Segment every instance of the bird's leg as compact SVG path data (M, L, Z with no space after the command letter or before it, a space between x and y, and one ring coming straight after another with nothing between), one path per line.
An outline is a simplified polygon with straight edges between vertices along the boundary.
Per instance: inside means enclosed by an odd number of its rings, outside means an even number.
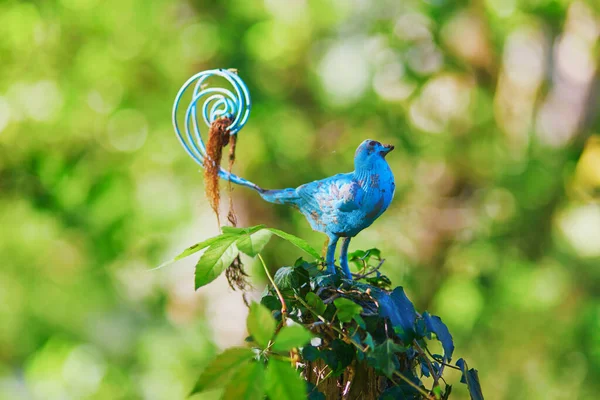
M342 240L342 244L340 256L340 263L342 270L348 279L352 280L352 275L349 268L348 261L348 249L351 237L344 237Z
M332 235L330 237L326 255L326 263L327 269L330 274L334 274L336 273L335 268L335 253L337 242L339 238L336 236Z

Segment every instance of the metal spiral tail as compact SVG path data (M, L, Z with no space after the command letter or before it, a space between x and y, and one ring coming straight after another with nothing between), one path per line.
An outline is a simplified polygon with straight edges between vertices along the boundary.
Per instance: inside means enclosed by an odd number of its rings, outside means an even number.
M198 115L200 111L205 125L209 128L213 122L222 117L229 117L232 121L228 128L230 135L236 135L243 127L249 118L251 107L251 100L248 89L242 79L233 70L221 69L214 69L197 73L186 81L177 94L172 108L172 122L176 135L187 153L195 162L205 168L205 162L218 162L218 160L211 160L207 155L206 148L200 132ZM237 184L251 188L259 191L263 190L255 184L225 170L219 166L219 177ZM180 128L178 121L178 112L183 95L189 90L193 85L193 96L185 111L184 134ZM221 78L228 82L233 91L225 88L208 86L205 82L212 77Z

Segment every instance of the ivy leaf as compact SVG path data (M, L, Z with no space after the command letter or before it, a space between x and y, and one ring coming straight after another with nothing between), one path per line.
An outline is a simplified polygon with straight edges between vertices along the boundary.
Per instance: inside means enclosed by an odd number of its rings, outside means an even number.
M320 254L305 241L298 237L274 228L266 228L270 231L281 238L287 241L306 252L311 255L316 259L320 259L321 258Z
M236 243L238 249L243 252L249 256L254 257L262 251L264 247L269 241L272 236L272 232L266 229L261 229L251 234L243 235Z
M235 245L235 243L237 236L230 235L223 238L222 235L220 240L212 244L206 252L202 256L196 265L195 274L195 288L197 289L211 282L219 276L226 268L230 266L239 253Z
M317 347L315 347L311 345L307 345L302 348L301 354L303 359L307 361L314 361L319 358L320 354L320 352Z
M271 358L268 364L266 374L266 391L270 399L283 400L306 400L306 387L305 383L300 377L297 371L291 367L289 363L277 359Z
M378 400L419 400L423 398L419 391L414 388L402 380L398 386L393 386L384 391ZM416 385L421 386L421 382L414 380Z
M354 359L356 354L356 350L354 346L339 339L334 339L331 343L331 349L321 350L321 357L330 368L335 376L339 376L344 371L347 366L351 364Z
M468 369L468 365L461 357L455 364L461 369L462 373L461 383L467 384L471 400L484 400L480 383L478 375L478 371L474 369Z
M249 333L258 344L264 348L266 347L273 336L276 328L276 322L271 313L266 307L258 303L253 302L250 307L250 311L247 320L247 328Z
M323 301L316 293L312 292L308 292L306 296L306 301L307 303L317 314L322 316L325 312L327 306L325 305Z
M226 350L215 358L203 371L190 394L191 395L205 390L219 387L223 385L234 371L244 362L254 358L254 353L250 348L234 347Z
M344 298L338 298L334 300L334 304L338 311L337 315L339 320L342 322L350 322L355 316L359 315L363 310L361 306L348 299Z
M423 316L428 331L435 334L441 343L444 350L444 357L446 361L450 361L455 347L453 341L452 337L446 325L442 321L440 317L436 316L431 316L428 312L424 312Z
M279 299L275 296L269 295L265 295L267 296L263 296L261 300L261 304L271 311L280 311L282 306L282 305Z
M189 247L182 252L171 260L166 262L155 268L155 269L159 269L164 267L198 252L216 243L227 239L230 235L224 234L222 235L216 236L195 244Z
M275 284L279 289L283 290L297 288L299 285L299 280L296 274L295 268L291 267L280 267L276 272L274 276L274 280Z
M233 375L231 381L226 385L222 399L225 400L263 400L265 393L265 370L263 364L255 361L244 362Z
M285 352L298 347L302 347L308 343L312 339L313 335L307 329L300 325L284 326L277 335L274 341L272 348L274 351Z
M375 347L375 348L368 358L370 365L390 378L392 377L395 371L399 369L399 362L396 353L405 351L405 348L396 344L391 339L387 339L385 342Z
M310 382L307 382L308 389L308 393L307 400L326 400L325 395L318 390L317 386Z
M395 331L402 340L406 342L411 341L415 334L414 327L417 316L414 306L407 297L402 287L396 287L390 295L381 290L373 290L372 294L379 303L380 312L380 316L389 318Z

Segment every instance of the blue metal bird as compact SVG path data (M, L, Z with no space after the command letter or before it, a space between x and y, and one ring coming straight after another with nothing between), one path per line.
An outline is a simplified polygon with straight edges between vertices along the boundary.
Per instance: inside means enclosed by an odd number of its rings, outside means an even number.
M373 140L364 140L355 152L354 162L355 170L349 173L335 175L325 179L308 183L295 188L275 190L266 190L251 182L221 168L218 173L221 178L257 191L265 201L278 204L286 204L296 208L306 217L313 229L327 234L329 238L326 260L329 273L335 273L335 253L337 242L342 238L340 265L347 278L352 279L347 256L350 239L369 226L387 209L391 202L395 191L394 175L384 157L395 148ZM230 135L235 135L244 125L248 117L251 103L247 88L241 79L233 71L220 69L201 72L188 80L179 91L173 107L173 124L180 141L190 156L203 167L207 157L206 150L198 129L196 103L206 95L211 95L202 106L204 122L208 125L224 115L234 120L229 129ZM195 86L192 100L186 112L185 137L180 131L176 116L179 103L184 92L194 82ZM227 79L236 93L220 88L204 88L203 83L209 77L216 75ZM191 126L194 132L195 141L190 131Z

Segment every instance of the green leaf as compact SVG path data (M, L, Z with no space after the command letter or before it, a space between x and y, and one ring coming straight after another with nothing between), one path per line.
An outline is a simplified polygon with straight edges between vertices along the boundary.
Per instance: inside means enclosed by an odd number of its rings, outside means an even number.
M375 347L373 351L369 356L369 364L379 371L383 372L386 376L391 378L395 370L399 369L399 362L395 353L400 352L404 352L405 348L395 343L391 339L387 339L384 343Z
M254 358L254 353L250 348L234 347L226 350L209 363L200 376L193 389L190 395L209 389L217 388L223 385L234 371L245 361L248 361Z
M313 335L307 329L300 325L292 325L283 327L276 337L272 348L274 351L285 352L298 347L302 347L308 343L312 339Z
M193 245L184 250L184 251L171 260L166 262L155 268L155 269L159 269L198 252L216 243L222 242L228 239L232 235L225 234L213 237L206 240Z
M263 400L265 393L265 369L262 363L254 361L250 361L245 363L239 368L225 388L222 399L225 400Z
M355 315L353 318L353 319L357 324L358 326L364 330L366 329L366 324L363 318L359 315Z
M303 239L277 229L271 228L266 228L270 231L281 238L291 243L297 247L303 250L317 259L321 258L320 254L305 241Z
M280 290L284 290L291 289L299 287L299 278L297 275L296 269L292 267L280 267L276 272L274 276L274 280L275 284Z
M243 252L249 256L254 257L263 250L264 246L268 243L273 233L266 229L262 229L254 233L242 236L236 243L238 249Z
M268 343L274 335L276 327L276 322L271 313L266 307L258 303L253 302L250 307L250 311L247 320L247 328L249 333L258 344L263 347L267 347Z
M208 250L204 253L196 265L195 276L195 288L197 289L211 282L219 276L226 268L230 266L239 253L234 243L238 237L229 235L227 238L217 242L210 246Z
M338 298L334 300L334 304L338 311L337 313L338 319L342 322L350 322L355 316L360 314L363 310L361 306L348 299L344 298Z
M277 400L306 400L306 387L305 383L300 377L298 372L292 368L289 362L282 361L277 359L271 358L268 364L266 374L266 391L270 399Z
M331 369L334 376L338 376L344 372L345 368L351 364L356 357L357 351L353 345L345 342L340 339L334 339L330 344L331 349L325 349L320 352L320 356Z
M317 314L322 316L325 312L327 306L326 306L322 300L316 293L312 292L308 292L306 296L306 301L307 303Z
M307 361L314 361L319 358L320 354L320 352L318 348L311 345L307 345L302 348L301 354L303 359Z
M267 227L264 225L255 225L257 226L243 228L235 227L224 226L221 228L224 234L231 234L239 236L244 235L248 235L258 231Z

